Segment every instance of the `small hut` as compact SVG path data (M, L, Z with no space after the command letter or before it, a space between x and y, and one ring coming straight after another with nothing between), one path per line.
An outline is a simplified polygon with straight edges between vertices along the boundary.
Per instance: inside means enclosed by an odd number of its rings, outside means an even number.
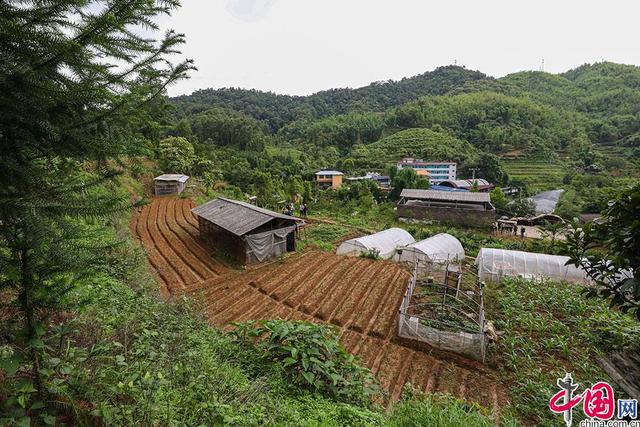
M155 196L174 195L182 193L186 187L186 183L190 176L179 174L164 174L154 178L154 192Z
M298 224L303 221L294 217L267 210L245 202L223 198L217 198L191 210L197 217L201 237L210 243L219 252L225 253L233 258L241 264L250 264L264 261L278 256L286 252L295 251L296 244L295 240Z

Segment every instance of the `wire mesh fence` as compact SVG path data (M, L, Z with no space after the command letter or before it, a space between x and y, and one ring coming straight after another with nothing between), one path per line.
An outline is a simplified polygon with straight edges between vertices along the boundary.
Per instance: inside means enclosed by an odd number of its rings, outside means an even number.
M458 353L484 362L486 346L484 331L485 324L482 287L474 273L463 268L462 264L451 262L418 261L415 265L400 307L398 331L399 336L425 342L437 348Z

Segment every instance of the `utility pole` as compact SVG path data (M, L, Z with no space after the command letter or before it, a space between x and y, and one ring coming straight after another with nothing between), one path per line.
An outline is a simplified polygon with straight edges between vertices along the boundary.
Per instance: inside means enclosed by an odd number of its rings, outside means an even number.
M472 180L475 180L475 175L476 171L480 170L478 169L480 168L470 168L470 169L472 172Z

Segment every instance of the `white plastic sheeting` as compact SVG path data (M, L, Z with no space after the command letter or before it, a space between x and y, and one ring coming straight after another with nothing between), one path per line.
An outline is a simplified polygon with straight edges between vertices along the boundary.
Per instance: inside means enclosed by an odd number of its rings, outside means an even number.
M412 244L402 247L402 251L393 258L397 261L404 262L429 261L434 261L438 262L447 261L458 261L463 259L465 255L463 247L459 240L450 234L441 233L436 235Z
M476 263L480 280L487 280L498 281L503 277L523 277L529 279L543 279L562 280L575 283L589 283L585 271L572 265L564 265L570 257L500 249L488 248L482 248L476 259Z
M379 256L384 259L391 258L395 253L397 248L415 242L415 239L406 231L400 228L392 228L370 235L360 237L348 240L342 243L336 251L337 255L359 256L361 254L375 250L379 252Z

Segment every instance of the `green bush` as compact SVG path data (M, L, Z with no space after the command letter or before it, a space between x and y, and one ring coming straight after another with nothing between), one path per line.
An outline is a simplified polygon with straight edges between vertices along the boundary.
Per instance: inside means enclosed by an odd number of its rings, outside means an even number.
M244 346L255 346L265 361L276 362L290 379L301 386L337 399L342 401L366 405L378 389L373 376L369 370L360 366L356 358L345 350L333 329L329 326L301 321L290 322L279 320L257 322L253 321L233 324L236 328L232 333L236 342Z
M361 253L360 256L362 258L377 260L381 259L380 255L380 251L377 249L373 248Z
M304 243L306 244L310 243L315 245L326 251L332 251L334 248L334 244L343 237L348 234L349 230L343 226L332 224L324 224L314 224L306 230L304 236L305 236Z

